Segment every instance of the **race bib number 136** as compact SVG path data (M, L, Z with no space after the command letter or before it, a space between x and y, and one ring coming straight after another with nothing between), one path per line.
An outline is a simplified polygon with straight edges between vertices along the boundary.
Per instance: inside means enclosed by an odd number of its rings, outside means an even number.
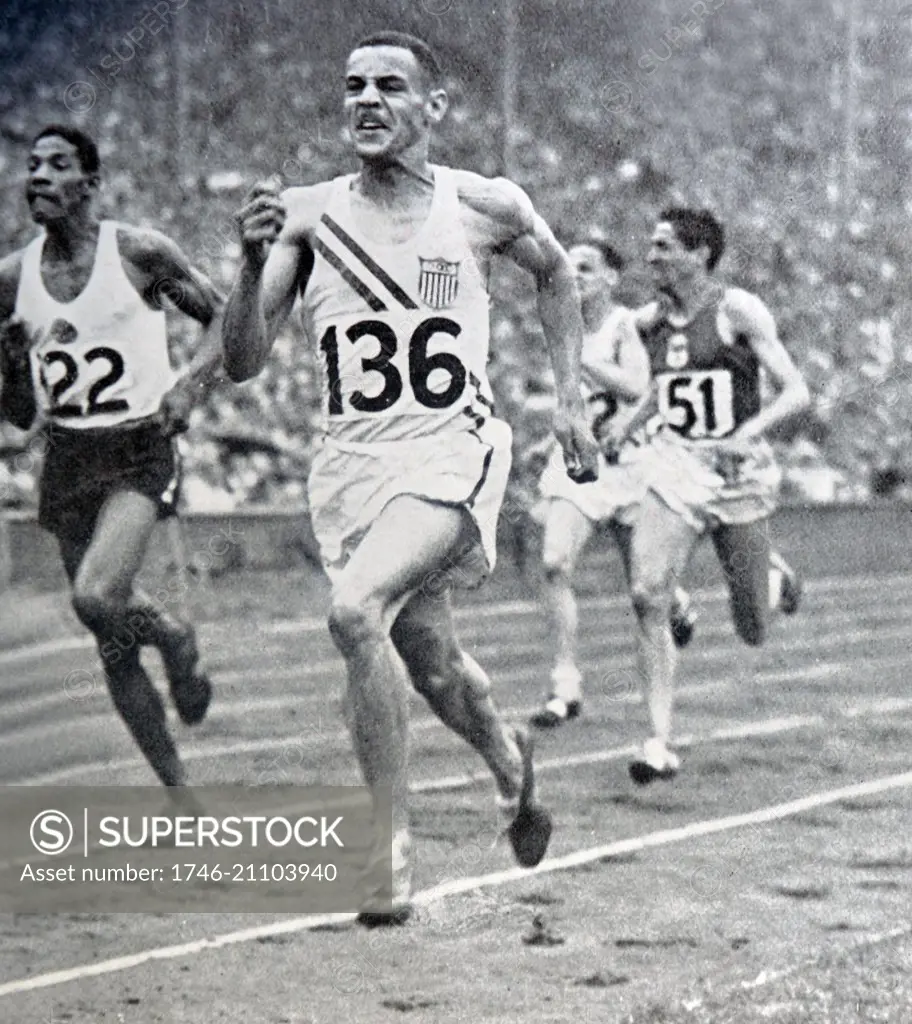
M659 410L663 421L670 427L689 439L725 437L735 429L732 381L729 370L712 370L678 374L664 373L657 376Z

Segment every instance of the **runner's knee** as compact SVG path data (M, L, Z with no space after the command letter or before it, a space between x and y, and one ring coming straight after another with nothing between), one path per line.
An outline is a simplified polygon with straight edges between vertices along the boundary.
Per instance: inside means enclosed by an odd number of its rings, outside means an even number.
M328 619L328 627L333 640L340 652L344 654L381 641L383 633L380 608L365 600L356 600L342 594L333 595L333 600Z
M568 581L570 576L570 570L569 559L561 553L550 553L546 552L543 561L543 572L545 580L551 584L559 582Z
M116 600L101 586L76 582L72 596L72 606L81 623L98 636L116 629L122 617L123 602Z
M641 579L633 581L630 591L631 600L636 615L641 620L650 616L668 617L673 599L673 588L664 582Z

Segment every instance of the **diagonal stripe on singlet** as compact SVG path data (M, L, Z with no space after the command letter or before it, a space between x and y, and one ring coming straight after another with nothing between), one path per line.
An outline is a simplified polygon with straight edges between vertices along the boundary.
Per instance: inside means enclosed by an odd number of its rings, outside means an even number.
M482 393L482 386L480 381L474 373L470 371L469 376L470 384L476 389L476 400L488 408L493 413L496 411L491 401Z
M467 500L466 504L471 508L474 504L487 480L494 451L493 446L484 442L475 429L469 432L478 439L481 443L487 447L483 462L481 474L471 494Z
M386 305L367 285L356 276L344 262L318 237L314 240L314 248L343 278L367 303L373 311L377 312L387 310Z
M325 213L320 220L349 250L389 291L405 308L414 310L420 308L409 296L364 249L333 220Z

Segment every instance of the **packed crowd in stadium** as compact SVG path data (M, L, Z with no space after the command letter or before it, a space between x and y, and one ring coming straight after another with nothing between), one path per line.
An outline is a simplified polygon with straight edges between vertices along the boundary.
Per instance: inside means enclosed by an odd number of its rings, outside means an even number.
M846 220L842 193L848 186L838 152L819 162L817 149L839 134L844 116L838 36L817 38L813 56L830 69L830 81L814 82L796 64L809 30L790 7L781 17L795 17L794 40L757 10L748 19L713 19L667 58L659 45L619 49L614 77L607 83L581 39L578 59L560 62L525 101L513 127L513 178L525 187L565 239L595 229L609 237L629 262L619 296L635 303L643 297L641 226L667 199L707 200L725 216L731 239L723 270L732 281L761 292L777 317L782 336L811 385L815 406L796 434L777 441L786 472L784 499L853 500L890 492L903 482L903 453L912 410L903 382L912 365L912 306L897 286L903 272L903 239L892 230L906 186L862 173L870 163L903 147L904 104L858 118L856 199ZM185 144L180 194L168 178L175 161L165 157L156 128L166 92L169 47L140 44L107 84L62 49L64 36L41 36L48 58L73 62L74 76L96 83L88 99L75 92L69 102L75 123L99 126L105 168L105 207L108 213L170 232L221 288L229 287L239 250L230 214L252 179L276 172L289 184L321 180L347 166L331 90L315 88L324 70L318 61L301 62L291 39L258 23L255 43L240 45L248 30L243 11L221 21L195 10L188 46L186 116L195 145ZM185 446L184 504L189 509L298 504L312 444L316 407L314 367L288 334L261 377L240 388L222 388L194 418ZM527 415L527 396L547 390L547 362L534 320L527 281L499 280L491 375L501 406L516 430L518 454L538 427ZM449 53L455 101L438 149L438 157L491 174L499 170L499 111L490 91L463 62L486 28L469 22ZM23 106L27 83L9 81L0 94L0 169L5 185L0 215L10 247L30 236L21 201L22 157L32 126L54 110L59 98L33 88ZM5 426L0 441L0 499L5 506L33 508L36 460L19 457L24 437ZM882 88L892 54L902 42L889 22L872 15L861 26L862 90ZM748 97L711 60L712 47L738 42L737 33L757 40L746 60L759 66L768 91ZM274 101L263 117L290 108L301 131L283 137L283 148L267 152L255 98L267 81ZM688 89L706 102L688 104L690 123L677 126L675 145L662 142L674 126L662 117ZM528 60L547 57L547 40L529 40ZM831 107L832 124L819 123L821 102ZM218 62L229 47L234 57L230 68ZM564 109L558 118L549 104L559 96ZM876 233L887 246L867 244Z

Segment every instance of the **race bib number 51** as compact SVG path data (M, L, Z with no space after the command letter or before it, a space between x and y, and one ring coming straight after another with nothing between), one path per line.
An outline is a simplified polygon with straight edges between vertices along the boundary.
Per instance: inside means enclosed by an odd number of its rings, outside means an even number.
M735 427L732 381L730 372L726 370L712 370L687 373L663 373L657 376L659 410L662 420L672 429L689 439L720 438L732 432Z

